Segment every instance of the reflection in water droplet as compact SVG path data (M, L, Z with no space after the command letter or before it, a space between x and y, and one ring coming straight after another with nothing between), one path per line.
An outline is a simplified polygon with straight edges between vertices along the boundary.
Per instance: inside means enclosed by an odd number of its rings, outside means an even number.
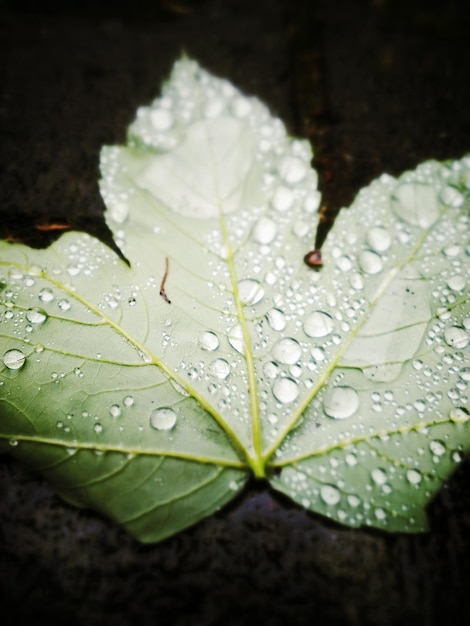
M303 328L306 335L313 338L322 337L329 335L333 328L333 320L332 316L325 312L321 311L314 311L309 314L306 317L303 324Z
M274 344L272 351L272 355L275 361L285 364L293 364L297 362L301 355L301 348L299 344L295 339L289 338L283 338Z
M39 293L38 297L41 302L48 303L54 300L54 295L51 289L47 288L43 288Z
M154 410L151 414L150 419L150 423L152 427L158 430L171 430L175 425L177 421L177 416L174 410L168 407L162 407Z
M376 227L369 230L367 234L367 242L370 247L374 250L378 252L382 252L387 250L391 244L391 237L389 232L384 228L380 227Z
M286 325L286 322L284 314L280 309L273 308L268 311L266 315L266 318L270 326L273 330L280 331L284 329Z
M375 468L371 473L372 480L378 485L382 485L386 483L387 479L387 477L386 473L383 469L379 468Z
M264 289L258 281L254 279L242 279L238 284L239 295L240 301L244 304L254 305L261 301L264 295Z
M124 397L123 402L124 406L129 407L133 406L135 402L134 397L130 395Z
M230 329L227 337L230 344L237 352L243 354L244 348L243 330L240 324L237 324Z
M11 370L16 370L20 369L24 366L26 359L25 355L22 351L15 349L11 349L4 353L3 358L3 362L6 367Z
M292 402L296 399L299 393L298 385L293 379L287 378L280 378L275 381L273 388L273 394L278 401L285 404Z
M451 347L462 349L466 347L468 343L469 339L468 333L463 328L455 326L451 326L453 327L446 328L444 332L444 338L447 344Z
M275 222L271 219L267 217L261 217L254 226L252 234L253 239L258 243L265 245L270 244L274 239L277 233L277 226Z
M204 331L199 337L198 343L200 347L204 350L208 351L212 351L216 350L219 346L219 340L217 336L214 332L208 331Z
M216 359L210 364L209 368L209 372L215 377L223 380L227 378L230 373L231 369L230 364L224 359Z
M330 417L336 419L345 419L350 417L356 412L359 407L359 395L353 388L346 386L339 386L328 389L323 400L323 407L326 414Z
M422 475L421 474L418 470L414 469L411 469L407 471L406 475L407 479L411 484L416 485L420 483L422 479Z
M439 440L434 440L429 443L429 447L432 453L437 456L439 457L445 454L446 450L446 446L445 443Z
M31 308L26 313L26 318L30 323L35 324L41 324L45 322L47 318L46 312L41 309L37 308Z
M328 505L336 505L340 501L341 497L340 493L338 489L332 485L323 485L320 490L320 495L322 500Z
M359 256L359 264L362 270L366 273L371 275L379 273L383 268L383 262L381 257L377 253L370 250L363 250Z

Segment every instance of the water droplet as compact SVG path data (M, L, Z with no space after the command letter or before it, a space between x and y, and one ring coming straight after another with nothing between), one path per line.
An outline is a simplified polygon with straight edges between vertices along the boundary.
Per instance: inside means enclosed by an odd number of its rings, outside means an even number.
M116 404L110 407L110 411L111 416L116 418L121 416L121 411L120 407Z
M288 188L283 186L279 186L275 191L271 202L274 209L280 212L288 211L291 207L294 201L294 194L292 190Z
M342 271L346 272L350 270L352 267L352 262L349 256L343 255L338 258L336 262L336 266Z
M438 457L444 455L446 451L446 447L445 443L439 440L433 440L429 443L429 447L432 453Z
M93 431L94 429L95 433L99 434L103 431L103 427L100 423L96 423L94 426Z
M263 372L266 377L269 378L273 379L277 377L279 372L279 366L275 363L271 361L266 363L265 363L263 367Z
M70 301L66 299L62 299L57 302L58 306L62 311L66 311L70 310L71 306Z
M407 471L406 475L407 479L410 483L414 485L418 485L421 481L422 480L422 476L420 472L415 469L411 469Z
M346 386L331 387L326 393L323 402L323 407L326 414L330 417L336 419L345 419L350 417L356 412L359 407L359 395L353 388Z
M273 394L278 401L285 404L292 402L296 399L299 393L298 385L293 379L287 378L280 378L275 381L273 388Z
M215 359L210 365L209 368L209 372L214 376L222 380L226 379L229 375L231 371L231 367L229 363L224 359Z
M11 370L16 370L20 369L24 366L26 359L25 355L22 351L15 349L11 349L4 353L3 358L3 362L6 367Z
M464 330L466 329L456 326L452 326L445 329L444 334L444 338L447 344L451 347L459 349L463 349L467 346L469 339L468 333Z
M324 337L331 333L334 324L332 316L325 312L316 310L307 315L303 323L303 328L306 335L312 338Z
M293 364L297 362L301 355L301 348L299 344L295 339L289 338L283 338L274 344L272 351L272 355L275 361L285 364Z
M74 264L69 264L67 267L67 273L72 277L73 277L77 276L80 272L80 267Z
M277 226L275 222L271 219L267 217L261 217L257 222L254 227L252 232L252 236L254 240L258 243L265 245L269 244L273 241L277 234Z
M357 458L354 454L350 453L346 455L345 460L346 464L351 467L355 466L358 463Z
M289 184L295 184L301 181L305 176L307 172L307 168L305 163L296 157L287 156L282 159L279 165L279 172L282 179Z
M284 314L280 309L274 308L267 311L266 318L270 327L274 330L279 331L283 330L286 326L286 322Z
M239 353L243 354L244 348L243 330L240 324L237 324L230 329L227 336L229 342L232 347Z
M350 494L352 495L348 495L347 499L348 503L351 507L355 508L360 505L361 501L357 496Z
M177 416L174 410L168 407L162 407L154 410L151 414L150 419L150 423L152 427L158 430L171 430L175 425L177 421Z
M170 111L163 109L155 109L150 112L150 119L152 124L155 129L160 131L167 130L173 125L173 115Z
M124 406L129 407L133 406L135 402L134 396L128 395L124 397L123 402Z
M460 291L464 289L466 285L466 280L464 276L460 275L457 275L450 277L447 282L448 287L453 290L456 291Z
M382 508L378 508L376 509L375 510L375 515L378 520L383 520L386 518L386 514L384 510Z
M375 252L369 250L365 250L360 253L359 258L359 264L362 270L367 274L373 275L379 273L383 268L383 262L381 256Z
M457 407L459 408L453 408L450 412L450 419L455 423L463 423L467 422L470 418L470 416L467 410L463 408Z
M264 296L264 289L258 281L254 279L244 279L238 282L238 288L240 301L244 304L254 305L261 301Z
M217 335L213 332L209 331L204 331L199 337L198 343L201 349L208 351L212 351L216 350L219 346L219 339Z
M330 505L335 505L340 502L341 496L339 490L335 486L331 485L323 485L320 490L320 495L325 504Z
M54 300L54 295L51 289L47 288L43 288L39 293L38 297L41 302L48 303Z
M315 347L311 350L311 354L313 358L316 362L321 362L325 360L325 353L323 349L319 347Z
M410 224L424 228L428 228L438 219L440 212L435 190L431 185L422 184L413 182L400 184L394 191L391 204L393 210L398 217Z
M387 479L387 475L385 471L383 469L379 468L375 468L371 473L372 480L378 485L383 485L386 483Z
M18 444L18 440L13 438L9 439L9 445L13 447L16 447Z
M384 228L380 227L376 227L369 230L367 234L367 242L370 247L374 250L378 252L382 252L387 250L391 244L391 237L389 232Z
M235 116L239 118L243 118L247 116L251 113L252 107L251 103L246 98L238 97L232 101L231 108Z
M441 194L441 199L445 205L456 207L458 207L462 205L464 201L464 196L455 188L450 186L446 186L443 190Z
M47 318L47 315L45 311L39 308L31 308L26 313L26 318L30 323L39 325L45 322Z

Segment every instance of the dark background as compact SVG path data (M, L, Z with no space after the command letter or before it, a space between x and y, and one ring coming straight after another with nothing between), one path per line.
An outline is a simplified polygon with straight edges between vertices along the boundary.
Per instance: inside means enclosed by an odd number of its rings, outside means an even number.
M102 219L103 206L98 191L98 156L101 145L122 143L137 106L153 99L182 49L216 75L226 77L247 93L258 96L285 121L291 133L312 140L327 214L333 216L340 207L349 205L359 189L384 171L396 175L428 158L458 158L470 150L469 105L469 26L466 1L404 0L257 0L167 0L95 3L12 0L0 2L0 153L0 236L45 246L58 232L46 226L66 223L111 241ZM0 465L0 616L3 624L68 624L238 626L243 624L278 625L438 625L456 615L460 624L470 623L470 463L466 460L429 508L431 531L425 535L411 536L347 529L300 510L262 484L253 483L243 496L221 512L157 546L141 546L119 528L89 512L73 509L58 499L44 482L2 457Z

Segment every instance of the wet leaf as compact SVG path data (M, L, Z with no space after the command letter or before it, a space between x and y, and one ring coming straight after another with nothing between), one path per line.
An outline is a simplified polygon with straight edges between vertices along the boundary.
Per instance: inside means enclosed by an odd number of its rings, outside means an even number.
M243 96L229 82L212 77L191 60L178 61L160 99L138 111L125 147L105 147L101 156L101 191L106 204L108 224L131 267L96 239L79 232L67 232L45 251L18 244L0 243L1 334L0 446L49 479L64 498L77 505L92 507L121 524L142 541L158 541L212 513L240 492L250 474L263 478L303 506L351 526L369 525L388 530L419 531L426 527L425 506L470 448L468 350L470 327L468 246L470 159L446 163L428 162L398 179L385 175L360 192L352 207L342 211L323 249L324 269L312 272L302 261L313 241L319 200L308 142L287 138L284 126L256 99Z

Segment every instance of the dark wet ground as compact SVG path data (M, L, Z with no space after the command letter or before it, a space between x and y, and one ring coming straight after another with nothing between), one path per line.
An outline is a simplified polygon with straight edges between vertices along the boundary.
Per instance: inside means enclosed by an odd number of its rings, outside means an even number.
M98 189L98 156L101 145L122 142L137 105L151 101L182 49L214 73L228 78L246 92L259 96L286 122L292 133L312 139L321 188L330 215L351 202L359 188L384 171L395 175L427 158L457 158L470 151L468 21L465 1L399 0L289 2L285 0L173 0L95 3L90 8L77 1L64 2L0 1L1 56L0 153L0 234L44 246L51 233L40 228L45 225L67 223L107 239ZM416 537L342 528L301 510L258 484L225 510L157 546L141 546L114 525L62 503L44 483L2 458L0 464L0 611L2 624L74 624L236 626L253 622L264 626L308 624L383 625L429 625L445 623L453 613L462 625L470 620L470 462L465 462L430 507L431 532Z

